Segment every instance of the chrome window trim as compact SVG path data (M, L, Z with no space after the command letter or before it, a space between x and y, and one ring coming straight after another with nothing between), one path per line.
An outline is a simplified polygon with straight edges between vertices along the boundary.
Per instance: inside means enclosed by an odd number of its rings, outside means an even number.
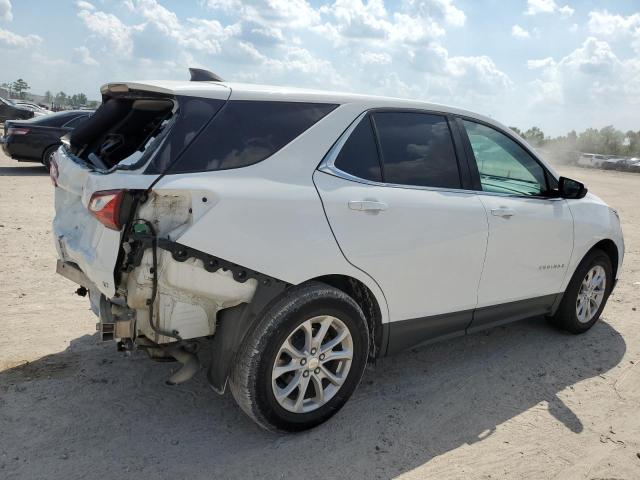
M481 190L477 190L421 186L378 182L358 177L343 171L335 166L335 162L341 150L349 137L362 120L372 111L378 110L373 108L362 112L347 128L329 150L317 168L318 171L346 180L362 184L379 187L400 188L412 190L429 191L449 193L476 194L475 195L544 200L548 201L563 200L562 198L547 197L536 195L522 195L494 192L486 192ZM428 110L423 113L433 113Z

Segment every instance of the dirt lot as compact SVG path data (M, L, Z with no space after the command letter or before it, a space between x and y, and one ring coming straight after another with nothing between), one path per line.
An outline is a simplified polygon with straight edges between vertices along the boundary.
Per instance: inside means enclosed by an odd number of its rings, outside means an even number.
M381 361L369 368L356 395L331 422L305 434L280 436L262 431L242 414L229 395L220 398L208 388L203 374L183 386L168 387L163 382L174 365L150 362L143 354L129 356L116 352L114 343L101 343L94 333L95 320L86 300L73 295L75 286L54 274L55 256L50 229L53 189L42 167L15 163L0 155L0 298L3 314L0 323L0 479L183 478L477 478L640 479L640 331L640 297L640 175L568 168L563 173L581 180L621 212L628 248L621 280L604 313L604 319L585 335L571 336L555 331L539 318L443 343L424 347Z

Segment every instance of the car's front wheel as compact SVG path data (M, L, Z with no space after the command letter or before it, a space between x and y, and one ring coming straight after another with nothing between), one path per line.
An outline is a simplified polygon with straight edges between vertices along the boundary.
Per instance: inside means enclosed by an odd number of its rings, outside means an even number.
M613 272L611 260L605 252L596 249L590 252L581 262L569 283L557 312L551 319L554 324L563 329L572 333L582 333L588 330L599 318L604 308L613 287Z
M368 356L369 337L367 324L361 309L352 298L339 290L324 284L313 282L302 286L292 288L278 301L268 309L262 320L245 341L237 356L230 378L230 389L239 406L261 426L271 430L298 431L311 428L327 420L341 408L356 388L363 374Z

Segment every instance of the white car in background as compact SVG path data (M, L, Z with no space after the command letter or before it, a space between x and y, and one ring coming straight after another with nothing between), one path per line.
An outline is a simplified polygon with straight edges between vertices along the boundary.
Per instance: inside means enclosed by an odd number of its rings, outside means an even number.
M18 100L14 99L12 101L16 106L27 109L34 112L34 116L42 116L54 113L53 111L46 109L32 102L22 100Z
M579 166L593 168L601 168L609 158L608 156L599 154L582 153L578 159L577 163Z
M77 293L88 294L104 339L116 339L121 349L143 348L153 357L174 357L185 365L168 380L180 384L199 370L198 345L209 341L208 379L217 392L228 386L241 408L261 426L294 432L320 424L338 411L357 387L368 361L425 342L469 333L526 317L548 315L557 326L574 333L586 332L598 319L613 288L622 263L624 247L618 214L576 181L558 176L522 139L492 119L459 109L409 100L223 82L209 72L193 71L191 82L160 81L112 83L102 87L103 105L62 143L52 166L56 207L53 231L59 256L58 271L81 285Z

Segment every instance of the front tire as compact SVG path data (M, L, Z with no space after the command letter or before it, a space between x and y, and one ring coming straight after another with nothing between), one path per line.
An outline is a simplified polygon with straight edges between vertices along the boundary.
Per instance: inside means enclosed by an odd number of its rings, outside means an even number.
M268 430L299 431L314 427L329 419L345 404L361 380L368 356L369 332L363 312L353 299L339 290L317 281L288 289L282 298L268 308L259 324L248 336L239 351L229 381L231 392L239 406L257 423Z
M583 333L590 329L600 317L613 287L613 271L610 258L605 252L595 249L584 258L576 270L565 292L558 310L551 318L552 323L562 329L575 334Z

